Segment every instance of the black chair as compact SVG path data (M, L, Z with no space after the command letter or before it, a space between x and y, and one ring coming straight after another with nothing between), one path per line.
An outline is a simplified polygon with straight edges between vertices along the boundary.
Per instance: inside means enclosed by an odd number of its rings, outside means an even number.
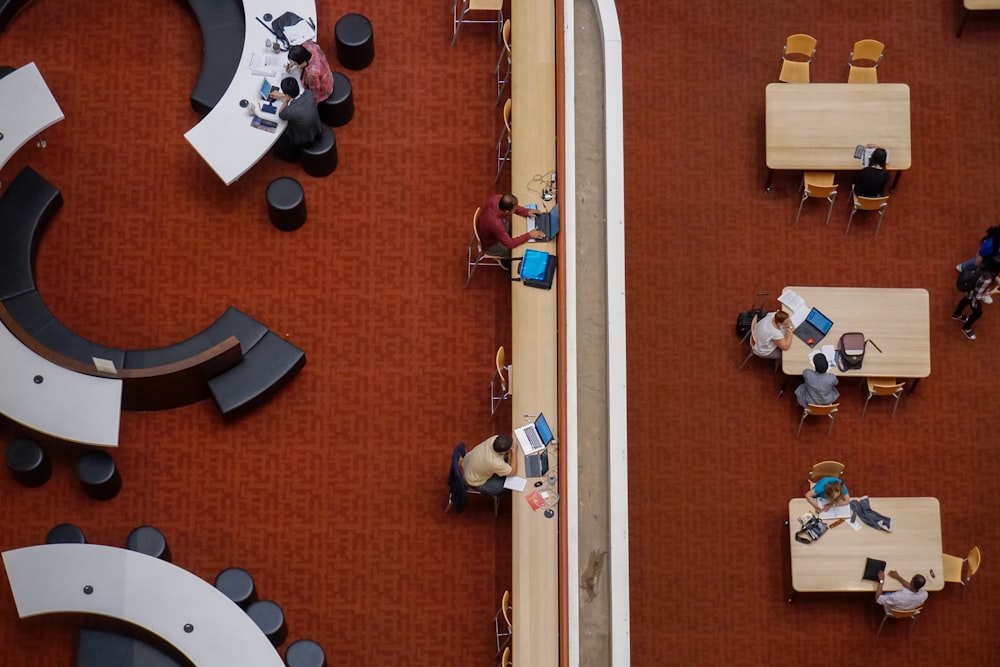
M86 544L85 535L81 528L73 524L64 523L51 528L46 537L46 544Z
M327 663L324 650L317 642L309 639L300 639L291 644L287 649L285 655L285 664L289 667L327 667Z
M253 577L247 570L237 567L231 567L221 571L215 579L214 586L227 597L243 609L246 610L249 605L256 602L258 598Z
M373 29L370 21L365 16L355 13L345 15L338 20L335 27L336 52L339 61L344 67L354 70L361 70L371 64L375 54L373 36Z
M77 475L87 495L96 500L105 501L115 498L120 491L122 484L122 478L113 458L103 451L94 451L83 455L77 462Z
M335 135L333 131L328 125L323 124L320 136L313 142L301 148L300 155L300 163L304 171L312 177L324 177L334 172L338 165L338 155Z
M333 91L329 97L318 105L318 110L322 122L333 127L339 127L345 125L354 117L354 103L351 83L349 78L341 72L333 72L334 86Z
M266 199L270 221L274 227L283 231L293 231L301 227L306 221L307 210L303 188L297 180L289 177L280 177L271 181L266 190Z
M288 631L284 615L280 606L271 600L259 600L249 605L246 612L275 648L279 646L286 640Z
M161 531L153 526L143 525L132 530L129 534L125 546L130 550L145 554L171 563L171 553L165 537Z
M49 480L52 471L51 464L39 443L31 438L19 437L9 442L5 454L6 462L15 479L25 487L39 487Z

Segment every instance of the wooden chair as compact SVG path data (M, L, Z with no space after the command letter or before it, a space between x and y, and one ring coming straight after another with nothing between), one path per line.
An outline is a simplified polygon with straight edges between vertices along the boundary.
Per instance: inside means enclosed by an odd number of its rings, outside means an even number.
M506 663L509 664L509 645L511 641L513 632L511 619L512 611L510 590L506 590L503 594L500 607L494 617L497 647L497 656L504 652L504 660L501 661L501 665Z
M510 646L503 650L503 654L499 663L499 667L512 667L511 652Z
M965 558L955 556L948 554L942 554L944 569L943 577L945 582L962 584L964 593L966 585L977 571L981 562L981 555L979 547L973 547Z
M511 29L510 19L504 21L504 23L501 31L503 44L503 48L500 53L495 69L495 73L497 78L497 97L494 105L498 105L506 86L509 82L512 68ZM501 77L501 71L505 72Z
M472 225L473 235L467 247L467 279L465 283L465 288L469 284L476 269L480 265L485 265L498 267L507 270L503 262L510 259L503 256L489 254L487 250L482 247L482 243L478 233L478 222L481 212L481 207L477 207L473 217Z
M892 417L894 417L906 382L896 383L895 378L886 378L870 377L865 380L867 380L868 395L866 398L862 414L862 418L864 417L869 400L874 396L892 396L895 400L895 404L892 413Z
M512 365L506 365L505 354L505 348L501 346L497 349L496 358L495 371L489 383L489 387L491 403L491 418L495 413L502 401L509 399L512 395L510 382L512 371Z
M911 626L908 634L912 634L914 628L917 620L917 617L922 610L922 606L915 609L907 610L897 610L889 608L885 608L885 614L879 627L877 634L879 637L886 619L891 617L897 619L906 619L908 618L912 620Z
M874 236L878 235L889 199L888 195L881 197L871 198L858 196L854 190L854 186L852 186L852 194L853 204L851 213L845 231L846 237L849 233L854 215L859 211L877 211L879 216L878 224Z
M884 44L874 39L865 39L856 42L850 54L848 64L849 68L848 83L877 83L877 68L884 54Z
M511 161L512 141L512 129L511 120L512 102L509 97L505 102L503 109L503 117L504 127L501 131L500 136L496 145L497 155L497 170L495 182L498 181L504 165Z
M793 83L809 83L809 68L816 51L817 39L805 34L795 34L788 37L782 51L782 64L779 76L779 81ZM787 56L799 56L791 61Z
M834 182L835 174L828 172L803 172L802 195L795 221L796 226L797 224L805 201L810 198L826 199L829 203L828 213L826 219L826 225L829 223L839 187Z
M839 407L839 403L821 406L812 404L807 404L807 406L803 411L796 434L798 440L803 423L808 416L827 416L829 419L828 438L830 437L836 413Z
M496 24L498 29L498 40L504 19L502 10L503 6L503 0L453 0L453 37L450 45L455 45L461 26L466 23L473 24ZM478 15L486 16L495 12L495 18L488 18L472 19L466 17L474 12Z
M811 486L821 479L828 477L834 477L838 479L842 477L845 468L844 464L837 461L829 460L815 464L809 474L807 480Z

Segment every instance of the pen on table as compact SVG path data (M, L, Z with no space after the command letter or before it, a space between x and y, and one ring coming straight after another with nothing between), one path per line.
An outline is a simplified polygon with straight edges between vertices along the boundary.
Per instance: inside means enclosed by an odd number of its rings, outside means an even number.
M843 523L846 519L840 518L833 522L830 526L830 528L834 528L838 526Z

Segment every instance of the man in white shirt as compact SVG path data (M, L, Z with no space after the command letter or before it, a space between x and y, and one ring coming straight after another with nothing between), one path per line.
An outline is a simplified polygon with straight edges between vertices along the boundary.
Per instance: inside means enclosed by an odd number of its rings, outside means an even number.
M921 574L915 574L910 581L906 581L895 570L891 570L888 575L897 580L904 587L892 593L883 593L885 574L882 570L878 574L879 579L875 595L876 604L881 604L886 610L903 611L915 609L923 605L928 597L927 591L921 590L927 581Z
M758 321L753 333L754 343L752 349L754 354L759 357L773 359L780 359L782 351L787 351L791 346L794 327L788 313L781 310L768 314Z

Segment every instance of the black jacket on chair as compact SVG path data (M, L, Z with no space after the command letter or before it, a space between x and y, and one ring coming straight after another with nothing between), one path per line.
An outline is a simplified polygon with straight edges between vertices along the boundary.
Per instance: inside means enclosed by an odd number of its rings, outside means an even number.
M451 465L448 476L448 484L450 491L450 500L454 507L456 515L462 513L467 505L468 498L466 485L461 471L460 462L466 453L464 442L460 442L453 450Z

